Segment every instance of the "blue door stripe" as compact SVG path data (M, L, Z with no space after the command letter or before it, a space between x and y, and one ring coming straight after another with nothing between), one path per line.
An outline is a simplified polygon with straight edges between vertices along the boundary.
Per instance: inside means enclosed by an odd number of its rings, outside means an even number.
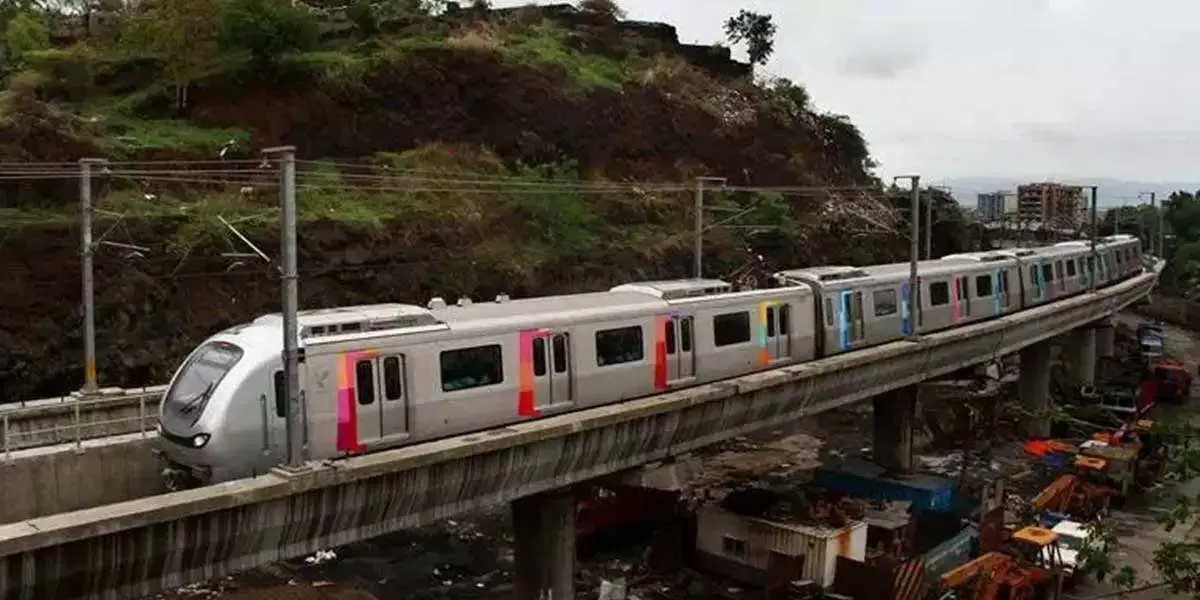
M912 333L912 324L910 308L910 283L906 281L901 283L901 334L908 335Z
M998 268L992 275L993 294L995 309L995 314L1000 314L1002 310L1001 272Z
M841 291L839 297L839 317L838 321L839 325L839 333L841 349L844 351L848 350L850 343L849 323L850 319L849 311L850 291Z

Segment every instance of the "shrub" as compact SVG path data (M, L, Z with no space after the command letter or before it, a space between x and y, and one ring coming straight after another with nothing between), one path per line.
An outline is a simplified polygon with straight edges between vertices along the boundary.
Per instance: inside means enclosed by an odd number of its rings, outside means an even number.
M231 0L221 13L218 24L218 42L223 50L233 52L248 52L256 66L262 68L273 66L276 58L286 53L310 50L316 46L319 38L318 24L312 15L301 9L292 6L288 0Z

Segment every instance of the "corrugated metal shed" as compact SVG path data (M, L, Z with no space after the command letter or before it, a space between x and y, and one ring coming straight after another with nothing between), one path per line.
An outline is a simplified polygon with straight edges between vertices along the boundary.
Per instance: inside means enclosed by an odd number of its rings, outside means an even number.
M863 561L866 555L867 525L862 522L853 522L841 528L822 527L777 522L734 514L713 503L700 508L697 517L697 550L721 559L747 566L761 572L767 569L772 553L788 556L804 556L802 578L814 580L824 587L832 585L836 569L836 560L839 555Z

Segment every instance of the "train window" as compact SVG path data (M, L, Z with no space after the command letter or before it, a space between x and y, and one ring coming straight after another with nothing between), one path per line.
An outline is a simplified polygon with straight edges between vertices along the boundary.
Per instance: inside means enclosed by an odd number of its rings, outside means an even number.
M555 373L563 373L567 371L567 361L568 357L567 344L567 339L566 334L558 334L553 337L552 343L553 357L553 365Z
M825 323L827 327L832 327L834 323L834 315L832 299L828 297L824 299L824 311Z
M278 417L285 417L287 401L284 382L284 372L280 370L274 373L274 385L275 407L275 412Z
M546 375L547 371L546 348L546 342L544 337L539 337L532 340L533 368L534 376L540 377Z
M676 354L677 349L675 319L668 319L665 325L665 338L666 354L671 355Z
M358 404L363 405L369 405L373 403L375 399L376 384L374 372L374 367L372 358L356 361L355 368L355 388Z
M403 376L401 359L396 356L388 356L383 359L383 370L384 398L389 401L399 400L403 394Z
M1044 282L1050 282L1054 280L1053 264L1041 264L1042 280Z
M776 337L776 322L775 318L776 310L773 306L767 308L766 313L767 337Z
M1063 279L1063 261L1060 260L1055 262L1055 278L1060 280Z
M885 290L877 290L873 292L873 297L874 315L877 317L887 316L897 313L898 309L897 292L893 289L887 289Z
M680 326L681 334L681 348L683 352L688 352L692 351L693 327L693 317L689 317L683 318Z
M443 392L451 392L497 384L504 382L501 345L493 344L489 345L442 351L440 355L440 365L442 388Z
M1077 275L1076 264L1076 259L1070 259L1066 261L1066 277L1074 277Z
M783 304L779 309L779 329L780 335L790 335L790 304Z
M950 299L949 286L947 282L932 282L929 284L930 298L930 306L941 306L949 303Z
M748 311L722 314L713 317L712 321L714 336L714 344L718 347L743 343L750 341L751 337L750 330L750 319Z
M991 275L982 275L975 278L976 297L990 297L993 293L993 283Z
M642 326L631 326L622 328L597 331L595 335L596 341L596 357L598 366L607 366L640 361L644 358Z

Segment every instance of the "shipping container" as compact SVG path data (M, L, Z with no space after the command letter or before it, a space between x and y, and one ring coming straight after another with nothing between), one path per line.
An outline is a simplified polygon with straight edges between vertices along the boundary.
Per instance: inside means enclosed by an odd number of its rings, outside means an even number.
M732 513L713 503L700 508L697 514L696 551L702 567L709 568L750 584L761 585L766 571L772 562L783 562L792 557L804 557L799 572L792 578L813 580L823 587L830 587L834 580L837 556L842 556L860 561L866 560L867 524L855 521L838 528L785 523Z
M864 460L850 459L837 466L823 466L817 469L813 480L814 484L852 497L911 502L915 510L951 511L956 509L954 489L957 483L950 479L928 475L916 474L902 480L886 477L884 468Z

